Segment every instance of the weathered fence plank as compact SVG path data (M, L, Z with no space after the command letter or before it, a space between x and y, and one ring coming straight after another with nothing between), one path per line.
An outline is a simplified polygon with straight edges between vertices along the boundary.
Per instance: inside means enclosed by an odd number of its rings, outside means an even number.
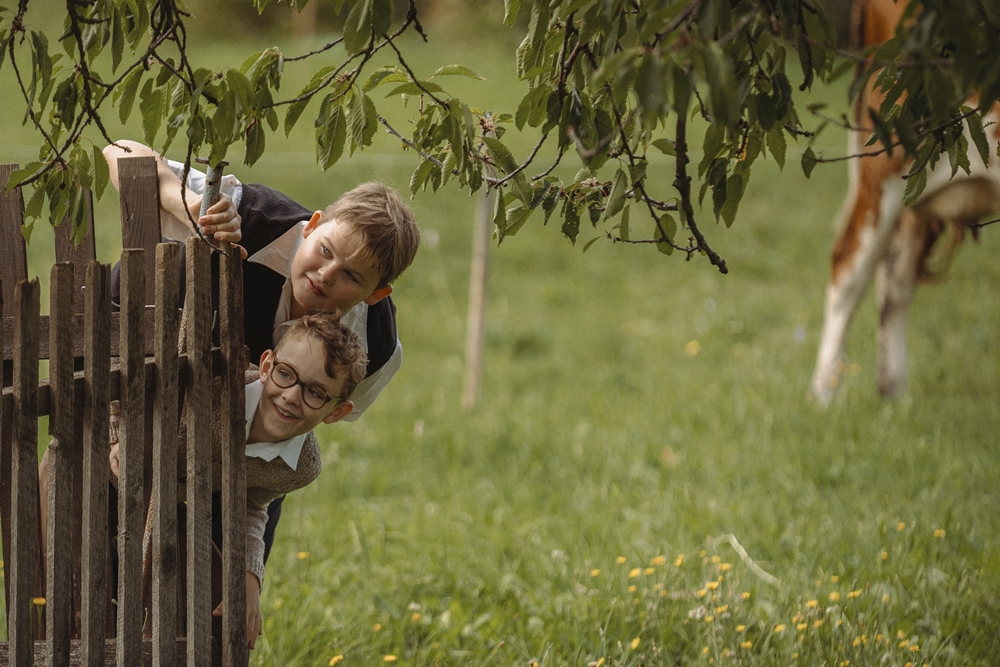
M87 667L104 666L106 606L109 585L107 556L108 552L107 520L108 506L108 469L110 381L110 267L94 261L87 270L86 309L84 383L83 499L83 519L81 565L81 585L84 592L81 605L81 664Z
M20 166L16 164L0 164L0 219L7 224L0 224L0 264L3 268L4 282L2 286L3 306L2 314L6 316L14 314L14 295L16 280L27 278L27 268L26 251L20 231L20 223L23 213L23 201L20 187L6 194L6 186L9 176ZM10 223L16 220L16 224Z
M123 241L122 248L143 249L145 252L145 274L152 277L155 270L155 246L161 242L159 219L159 192L156 160L152 157L133 157L118 159L119 185ZM150 280L146 282L145 303L154 304L155 294L155 282ZM156 224L149 223L156 220Z
M38 548L38 478L36 405L38 386L38 339L37 320L40 310L39 285L37 280L19 282L15 290L15 354L13 372L13 449L11 474L12 484L12 561L7 569L7 582L11 589L9 612L9 642L13 646L14 658L17 665L31 665L33 657L32 616L32 601L35 584Z
M145 415L145 377L143 329L141 321L145 305L146 287L145 250L125 248L121 258L121 270L120 391L118 504L118 576L117 615L118 667L131 667L139 664L140 658L143 620L142 589L142 541L146 511L144 501Z
M187 505L186 509L187 535L187 656L190 667L207 667L211 662L212 653L211 630L211 599L204 594L211 589L211 465L212 395L210 365L211 331L211 285L209 248L193 236L186 243L186 332L189 372L185 398L187 439Z
M245 587L246 575L246 549L245 408L245 361L243 341L243 319L240 306L243 302L242 262L235 250L230 255L220 257L220 346L223 365L222 378L221 415L227 416L222 435L222 509L223 541L222 550L223 582L222 664L228 667L241 667L248 662Z
M177 345L179 329L178 305L179 245L170 243L157 246L156 271L156 300L157 304L154 349L154 359L157 369L153 416L153 434L152 555L152 663L154 667L172 667L181 656L177 656L177 592L179 568L177 506L177 444L179 409L178 354Z
M52 266L50 284L50 305L51 321L56 325L50 328L50 347L53 351L49 367L50 394L54 406L49 421L48 472L47 497L41 500L47 503L47 526L41 527L47 531L46 548L46 622L47 664L51 667L68 667L72 604L72 541L65 538L71 534L71 524L74 433L74 402L72 340L72 320L75 293L74 266L69 263L58 263Z
M111 666L115 665L116 639L105 639L103 647L101 660L94 664ZM69 645L70 667L79 667L84 664L82 656L82 641L72 639ZM34 641L34 659L36 665L44 664L47 657L46 642ZM175 652L178 657L175 667L185 667L185 638L178 637L175 641L178 648ZM142 659L144 665L151 664L152 640L143 640ZM9 651L7 643L0 642L0 664L6 665L11 664Z

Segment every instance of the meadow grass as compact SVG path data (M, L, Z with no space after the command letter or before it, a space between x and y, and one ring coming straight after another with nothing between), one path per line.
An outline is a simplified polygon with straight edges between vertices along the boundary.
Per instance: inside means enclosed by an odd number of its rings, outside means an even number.
M856 318L840 392L828 410L817 408L806 395L818 340L832 224L847 184L843 166L821 166L805 181L792 154L783 173L771 162L760 163L731 231L700 217L731 271L723 277L700 256L687 263L649 248L597 243L584 255L538 218L491 252L486 357L479 403L471 412L460 408L471 223L479 201L453 189L418 194L412 203L424 232L422 250L394 291L405 358L402 370L360 422L323 427L324 472L316 483L288 497L262 593L265 633L251 659L254 665L675 665L995 665L1000 651L1000 534L997 439L1000 429L997 286L1000 239L987 227L979 244L966 243L941 283L918 291L909 327L911 389L901 400L885 401L875 393L875 309L870 296ZM362 180L378 177L405 191L414 162L391 141L321 175L313 164L308 131L274 143L259 167L233 169L244 179L272 184L315 208ZM424 72L455 60L489 75L481 91L502 112L516 104L504 48L460 39L450 51L429 47L413 60ZM106 197L101 250L103 260L115 258L115 203ZM32 239L32 270L48 279L44 229ZM824 138L830 154L840 153L841 136ZM654 178L671 178L664 163L653 166ZM819 93L840 100L843 89ZM584 230L582 242L604 232Z

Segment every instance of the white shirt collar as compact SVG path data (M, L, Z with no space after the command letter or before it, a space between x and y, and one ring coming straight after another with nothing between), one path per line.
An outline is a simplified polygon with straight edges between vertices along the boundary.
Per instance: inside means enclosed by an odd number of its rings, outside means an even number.
M293 470L297 469L297 464L308 433L278 442L261 442L247 445L245 450L246 456L259 458L269 462L279 457ZM258 407L263 388L262 383L258 380L246 385L245 389L246 411L246 435L249 436L251 426Z

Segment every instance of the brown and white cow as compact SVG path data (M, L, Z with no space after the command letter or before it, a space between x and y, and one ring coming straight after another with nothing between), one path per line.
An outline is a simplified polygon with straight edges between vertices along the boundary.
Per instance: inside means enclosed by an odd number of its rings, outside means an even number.
M855 310L874 276L879 313L877 390L884 395L895 396L907 389L906 349L906 317L917 282L928 275L926 263L934 242L953 230L952 240L960 240L968 224L1000 211L1000 164L992 157L989 171L974 148L968 153L972 172L967 177L961 169L953 181L948 159L941 160L929 177L923 195L911 208L902 207L904 162L898 152L850 160L850 190L843 207L841 224L832 254L832 277L827 289L824 321L817 362L812 381L812 393L821 404L827 404L835 392L843 366L846 338ZM858 48L882 42L892 37L907 3L903 0L855 0L851 15L852 45ZM849 154L875 151L879 146L865 149L863 145L871 134L867 108L878 108L883 98L869 83L853 108L853 129L849 137ZM996 125L987 131L992 143L990 155L996 155Z

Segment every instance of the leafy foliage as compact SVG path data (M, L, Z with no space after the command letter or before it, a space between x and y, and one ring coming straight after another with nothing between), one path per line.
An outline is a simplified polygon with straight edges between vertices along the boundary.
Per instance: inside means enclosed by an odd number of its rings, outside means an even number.
M983 160L989 157L982 116L1000 96L1000 56L989 40L1000 25L1000 8L975 0L914 2L907 11L904 31L869 54L842 53L821 5L813 0L676 0L650 4L616 0L506 0L504 23L513 27L527 17L525 35L516 52L517 73L526 90L515 109L493 114L448 94L443 85L447 76L477 76L472 68L455 63L424 77L411 70L396 42L407 31L423 34L412 0L404 17L394 17L392 0L335 3L349 6L342 36L314 52L290 57L273 48L249 56L240 68L213 70L188 61L184 9L174 0L104 0L70 4L60 33L29 27L30 0L22 0L15 10L4 9L0 23L0 65L14 69L22 96L24 119L39 131L40 157L17 172L7 185L35 185L26 214L39 218L47 201L49 220L83 222L82 187L101 192L108 181L99 155L82 141L84 130L93 125L110 141L101 119L113 107L124 122L138 107L145 141L163 151L175 141L186 142L188 159L205 153L213 163L224 159L233 145L242 144L246 164L256 163L277 131L290 132L309 108L313 115L317 161L324 170L369 145L380 124L418 154L410 190L437 189L451 181L474 192L485 186L499 190L494 213L498 241L517 233L539 207L546 223L557 210L563 234L575 242L582 224L608 224L607 236L615 241L656 244L664 253L703 254L724 273L726 262L712 250L695 217L694 197L728 227L734 222L755 161L768 155L783 167L790 140L809 140L834 118L805 115L819 126L810 130L794 101L798 92L856 69L855 97L872 75L885 97L877 114L873 112L871 142L913 158L906 199L913 202L926 182L925 170L947 154L953 173L968 169L969 138ZM375 92L385 98L418 99L410 132L404 135L381 116ZM652 148L675 158L674 181L654 184L647 176L647 154ZM315 68L309 83L290 98L279 89L287 66ZM509 126L538 137L533 152L520 161L503 140ZM582 167L571 183L551 174L567 153L575 153ZM558 151L555 161L532 176L528 171L551 134ZM645 239L629 232L631 208L651 220L653 233ZM807 176L823 158L807 147L800 163ZM692 140L705 151L695 174L688 171ZM372 58L384 49L395 53L397 64L375 67ZM974 90L980 95L974 108L967 100ZM254 0L260 10L269 0Z

